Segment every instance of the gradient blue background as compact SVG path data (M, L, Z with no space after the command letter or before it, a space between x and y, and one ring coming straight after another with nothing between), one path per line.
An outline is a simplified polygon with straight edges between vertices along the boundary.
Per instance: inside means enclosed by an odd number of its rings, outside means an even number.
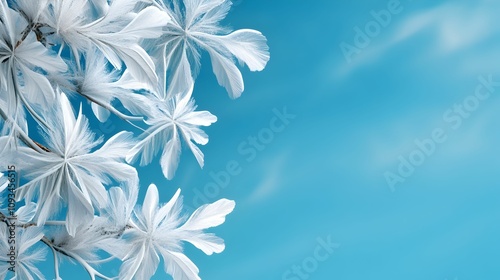
M284 273L314 254L318 238L330 237L341 246L314 270L307 279L445 280L500 279L500 147L500 88L455 130L442 118L445 112L474 92L480 75L493 75L500 81L500 26L498 22L500 4L495 1L401 1L402 11L348 64L339 46L343 42L353 44L356 26L363 28L373 18L369 11L386 9L388 1L272 1L237 1L225 22L236 29L251 28L259 30L267 36L271 50L271 60L263 73L244 72L246 90L239 100L230 100L224 89L218 86L206 54L194 94L200 110L210 110L220 120L206 130L210 136L210 143L202 148L207 161L202 171L191 154L185 149L175 179L166 182L157 163L139 169L141 178L141 203L148 185L153 182L159 186L162 200L167 202L178 187L182 187L186 205L192 207L197 192L204 193L205 185L214 181L209 173L222 171L232 159L240 164L241 174L231 177L228 186L220 189L210 201L225 197L236 200L237 206L224 225L212 231L226 240L227 249L220 255L207 256L188 245L185 253L200 267L200 277L205 280L286 280ZM443 128L447 137L413 174L391 191L384 177L385 171L397 172L400 156L406 157L416 149L415 140L429 138L435 128ZM297 117L250 161L237 150L239 145L268 126L275 109L285 108ZM66 264L62 272L63 279L87 279L82 268ZM118 122L105 132L113 133L128 127ZM167 279L161 267L154 279ZM103 270L112 275L113 268L107 265Z

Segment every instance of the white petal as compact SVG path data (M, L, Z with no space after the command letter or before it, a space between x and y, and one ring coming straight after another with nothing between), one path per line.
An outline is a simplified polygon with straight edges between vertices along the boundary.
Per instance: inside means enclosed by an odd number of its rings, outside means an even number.
M210 54L211 59L214 73L216 75L218 82L221 86L225 87L228 92L230 97L234 99L240 97L242 92L244 91L244 85L242 75L238 68L235 65L233 61L217 52L213 50L207 49Z
M16 212L17 218L19 222L24 224L30 222L34 217L36 213L37 208L37 204L32 202L28 202L27 204L19 208Z
M66 144L68 143L76 124L76 119L71 105L66 95L67 94L61 93L60 96L60 102L62 111L62 115L64 123L64 128L66 140L65 142Z
M115 53L117 53L127 66L127 68L134 77L139 80L143 81L147 81L153 84L157 83L158 78L155 72L155 66L151 58L143 48L136 44L125 47L123 46L120 47L114 46Z
M52 86L45 76L35 72L20 63L19 65L23 76L22 79L24 82L24 87L22 88L27 100L32 103L40 105L42 108L46 108L51 105L55 98L55 94Z
M181 228L185 230L201 230L217 226L225 222L225 217L234 210L235 206L235 202L231 200L223 199L211 204L207 204L200 207L194 212L188 220Z
M155 273L158 267L160 260L160 259L154 248L148 247L147 246L141 265L137 271L135 275L137 280L138 279L151 279L151 278Z
M18 250L18 254L23 254L27 249L35 244L44 236L42 227L30 227L22 231L19 242L20 246Z
M139 269L143 261L147 248L144 244L136 244L136 247L131 250L130 253L131 257L127 258L123 263L120 268L119 279L128 280L132 280Z
M68 207L66 219L66 228L69 235L74 236L79 228L86 225L90 224L94 216L94 210L91 203L85 199L85 195L81 192L75 184L71 182L67 189L68 191L68 199L67 203L69 207Z
M175 134L166 144L164 148L162 156L160 162L164 176L170 180L174 177L175 172L178 166L180 158L181 147L179 137Z
M126 153L135 145L135 141L133 139L133 133L125 131L121 131L113 136L97 151L94 154L104 158L113 159L124 159Z
M182 201L182 197L180 195L181 191L179 188L174 195L170 200L170 201L160 208L155 218L154 225L155 228L157 228L161 222L165 221L165 218L170 216L171 217L175 216L176 214L171 212L179 211L178 210L180 209Z
M262 71L265 67L270 57L269 52L269 48L267 45L267 40L259 31L248 29L242 29L221 37L220 42L234 55L241 61L248 65L251 71Z
M133 162L140 156L141 158L140 165L143 166L150 163L159 150L164 146L164 139L168 133L171 129L172 125L171 123L158 123L149 128L144 132L142 136L142 140L137 143L126 155L126 160L129 164Z
M193 143L190 141L188 140L186 141L189 147L196 159L200 166L201 167L203 168L204 164L204 156L200 149Z
M159 196L158 191L156 185L152 184L148 187L148 188L142 207L142 213L145 218L148 225L152 225L155 213L157 210L159 202Z
M134 19L123 29L119 33L129 39L133 38L137 41L144 38L159 38L162 34L162 28L168 24L170 20L170 18L167 13L164 12L153 6L149 6L140 11Z
M188 59L187 48L187 44L182 37L174 36L163 43L164 45L154 50L153 54L157 62L159 80L163 84L159 84L160 92L156 94L159 99L163 100L167 100L178 94L184 93L191 87L194 82L190 63Z
M38 42L34 33L29 33L25 40L17 47L15 53L16 57L22 60L25 64L32 65L39 67L49 72L65 72L68 67L64 61L59 57L55 55L51 55L48 49Z
M165 267L165 271L171 275L174 280L200 280L202 279L198 276L199 270L193 262L188 258L184 254L176 252L169 252L165 250L161 250L164 259Z
M197 111L195 112L191 112L184 115L181 120L184 122L197 126L209 126L217 121L217 117L209 112L210 111Z
M206 255L211 255L214 253L220 253L225 250L224 240L212 234L199 233L197 234L189 234L189 236L184 238L185 241L189 242L199 249L203 251Z

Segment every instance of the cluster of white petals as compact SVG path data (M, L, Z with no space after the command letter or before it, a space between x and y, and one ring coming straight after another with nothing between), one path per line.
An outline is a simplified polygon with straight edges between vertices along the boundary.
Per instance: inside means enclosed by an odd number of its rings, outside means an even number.
M244 90L243 77L236 64L245 65L252 71L263 71L270 57L266 39L259 31L247 29L232 31L219 25L231 8L230 0L0 0L0 158L5 166L0 167L0 279L61 279L72 276L60 275L61 260L66 259L79 264L88 272L90 279L149 279L157 272L160 261L164 261L164 271L176 280L200 279L198 267L183 253L183 244L187 242L209 255L225 250L224 240L205 230L221 225L236 206L234 201L223 199L202 206L189 215L182 210L182 197L179 189L168 203L161 203L157 185L150 184L141 207L137 203L140 191L140 176L133 164L149 165L157 156L166 181L174 177L184 148L194 155L201 168L204 164L204 156L200 147L209 143L208 135L201 129L216 123L217 117L207 111L197 109L193 96L202 53L206 52L210 58L214 74L231 98L238 98ZM102 123L120 120L132 130L104 134L96 130L93 122ZM99 264L118 258L122 263L119 275L108 276L98 270ZM54 275L43 275L37 266L44 262L47 252L51 252L54 259Z

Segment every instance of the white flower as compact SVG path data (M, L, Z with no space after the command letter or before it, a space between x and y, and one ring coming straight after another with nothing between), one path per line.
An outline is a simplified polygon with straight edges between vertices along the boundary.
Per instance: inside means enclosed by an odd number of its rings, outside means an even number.
M223 240L212 234L203 233L203 230L223 224L227 215L232 212L235 206L234 201L222 199L212 204L202 206L195 211L187 221L180 216L182 201L179 189L168 203L159 208L159 199L157 187L153 183L148 189L141 209L137 208L134 212L135 222L132 229L126 231L125 237L130 247L130 252L123 258L124 262L120 271L120 279L150 279L157 269L160 261L159 254L163 258L166 272L173 276L173 280L199 280L198 269L194 263L182 253L181 243L185 241L191 243L208 255L222 252L225 248Z
M116 255L123 256L127 246L120 237L129 225L132 212L136 202L139 188L137 184L126 184L120 187L110 187L108 203L101 211L101 216L96 216L91 224L77 229L74 235L70 235L64 228L59 228L49 233L50 239L46 239L52 244L50 246L54 248L53 252L63 258L67 258L75 260L86 269L91 276L98 276L104 279L112 280L99 272L91 265L101 263L102 252L105 251L114 256ZM56 257L56 267L59 267L59 262Z
M2 109L8 116L15 120L20 127L24 127L24 113L20 108L22 104L36 120L43 123L42 118L36 108L40 106L47 109L53 102L55 95L53 88L49 81L38 69L42 69L47 73L55 74L67 71L67 66L61 58L52 53L42 44L38 40L25 19L17 12L9 8L5 0L0 0L0 38L0 97Z
M107 141L101 148L91 152L101 141L100 139L96 141L93 134L89 131L87 119L82 115L81 108L77 119L65 94L60 94L60 109L56 109L54 115L49 119L52 124L52 130L46 132L46 137L47 146L50 152L39 153L28 147L20 147L10 155L18 161L18 165L29 182L18 188L18 199L25 199L30 202L37 196L38 206L36 221L41 225L60 208L61 198L68 205L66 220L66 226L69 234L73 235L78 227L88 224L94 218L94 205L100 208L105 207L107 200L107 194L105 186L115 181L137 184L138 179L136 170L124 162L124 155L133 145L130 139L132 133L120 132Z
M72 49L73 53L91 50L95 45L116 69L122 69L122 61L136 79L156 84L157 80L154 63L148 54L140 45L141 40L145 38L158 38L162 33L162 28L169 22L169 16L155 7L147 7L135 14L134 10L137 3L142 1L132 0L113 0L109 6L101 1L93 1L97 10L107 10L101 17L95 19L91 17L93 13L88 1L76 0L54 1L46 16L46 23L54 29L57 35L61 37Z
M168 179L172 179L178 166L181 148L181 143L180 138L182 137L195 156L200 166L203 167L204 161L204 157L201 151L195 144L205 145L208 141L208 137L204 131L199 128L201 126L208 126L217 121L217 118L208 111L195 111L196 107L191 97L193 89L192 86L184 96L177 95L167 103L163 101L157 100L158 109L146 123L150 126L142 136L142 140L137 143L127 155L126 159L129 163L141 156L141 165L149 164L163 145L163 152L160 162L164 176Z
M15 234L15 251L16 255L14 263L9 263L11 260L9 256L11 244L9 244L9 229L6 224L0 222L0 278L4 280L12 264L15 264L15 279L45 279L43 275L34 264L36 262L45 261L46 250L42 247L31 248L43 237L42 228L36 227L30 227L26 229L18 228Z
M238 30L231 33L219 26L219 22L224 19L231 6L231 0L174 0L170 1L152 0L171 16L172 22L168 26L159 49L156 52L156 59L162 63L161 68L160 78L168 76L166 83L169 87L159 96L166 99L180 92L184 92L190 85L191 80L195 78L200 66L200 54L197 48L201 48L209 53L212 61L213 70L220 85L225 87L232 99L240 96L244 89L243 79L241 73L235 64L234 58L247 65L251 71L260 71L264 69L269 59L269 53L266 39L259 31L247 29ZM156 40L154 44L159 44Z

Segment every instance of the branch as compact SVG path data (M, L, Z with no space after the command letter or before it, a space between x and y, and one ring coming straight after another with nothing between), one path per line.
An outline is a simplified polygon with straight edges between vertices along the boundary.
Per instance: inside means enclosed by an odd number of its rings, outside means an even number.
M42 243L43 242L48 246L51 248L53 254L54 262L54 268L56 279L57 280L61 279L59 275L59 264L57 256L57 254L56 250L52 244L53 243L49 243L42 239Z
M41 226L65 226L66 224L66 222L64 221L47 221ZM32 222L32 223L23 224L19 224L18 227L21 227L26 228L34 226L38 226L37 223Z
M25 144L36 151L40 153L44 153L44 150L40 147L20 128L16 122L5 113L1 107L0 108L0 115L5 121L6 122L12 125L12 130L17 133L20 140L24 142Z
M38 113L33 109L29 103L25 98L21 92L19 88L18 79L11 67L11 69L10 69L13 85L14 83L14 92L15 96L19 97L21 101L30 114L35 120L36 121L50 131L52 131L52 129Z
M144 117L129 116L120 112L113 107L98 101L80 92L78 92L79 94L87 99L92 102L108 110L120 118L126 121L142 121Z
M108 280L114 280L102 274L89 265L84 259L77 255L71 252L60 247L58 247L50 240L45 236L40 240L48 246L52 248L53 250L58 252L73 259L83 266L86 271L88 272L91 279L94 280L96 279L96 276L103 279Z

